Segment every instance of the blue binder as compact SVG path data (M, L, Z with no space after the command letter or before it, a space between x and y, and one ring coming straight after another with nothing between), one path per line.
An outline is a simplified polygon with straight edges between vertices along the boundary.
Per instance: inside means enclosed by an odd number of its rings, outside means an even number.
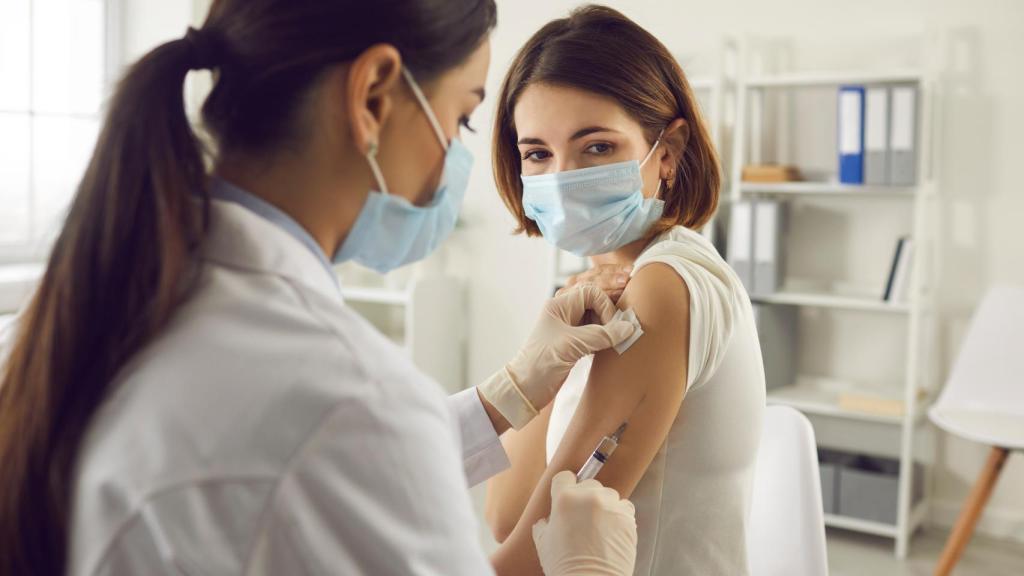
M839 88L838 117L839 181L844 184L863 184L864 158L864 126L865 104L865 90L863 86L843 86Z

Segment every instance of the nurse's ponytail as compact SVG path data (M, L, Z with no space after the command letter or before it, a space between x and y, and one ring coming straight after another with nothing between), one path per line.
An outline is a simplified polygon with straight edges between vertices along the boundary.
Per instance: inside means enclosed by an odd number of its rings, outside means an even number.
M184 80L189 70L200 65L196 42L191 38L170 42L153 50L130 69L116 91L95 149L37 291L20 316L0 385L0 574L63 574L69 504L75 454L89 419L102 400L109 383L130 356L166 324L193 272L189 258L199 244L204 226L203 211L192 195L203 190L205 172L200 146L187 121L183 93Z
M372 4L355 0L215 0L203 28L155 49L128 70L111 102L95 151L77 191L36 293L20 316L9 353L0 369L0 575L53 575L65 573L76 455L91 419L110 392L109 387L126 364L166 326L198 275L196 253L204 238L208 200L203 149L186 116L183 88L189 70L215 68L215 86L203 107L203 119L221 153L274 153L304 136L304 108L316 83L330 67L353 59L375 43L393 44L417 78L427 82L462 63L479 46L496 22L494 0L375 0Z

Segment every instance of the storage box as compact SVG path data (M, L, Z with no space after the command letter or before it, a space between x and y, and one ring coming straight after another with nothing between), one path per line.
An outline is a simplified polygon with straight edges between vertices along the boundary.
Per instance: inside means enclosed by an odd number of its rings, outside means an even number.
M839 471L839 484L838 513L845 516L892 525L896 523L898 505L899 473L899 462L892 459L860 456L852 463L842 467ZM920 500L923 495L923 466L915 463L911 499L912 505Z
M840 471L843 466L848 465L856 460L856 456L848 453L825 449L818 449L819 471L824 514L838 514L839 481Z
M819 462L819 470L823 508L824 514L836 514L837 509L836 502L836 498L838 491L838 468L835 464L824 462Z

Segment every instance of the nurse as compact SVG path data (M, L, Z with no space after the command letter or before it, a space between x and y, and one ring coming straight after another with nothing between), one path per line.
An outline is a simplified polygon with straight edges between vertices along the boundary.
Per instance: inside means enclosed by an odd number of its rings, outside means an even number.
M508 574L508 567L487 561L479 546L467 488L508 466L497 435L510 427L521 428L551 400L576 360L629 338L631 326L611 321L614 304L593 285L567 291L548 303L533 333L516 357L483 384L445 400L438 385L416 371L404 354L344 304L330 264L352 259L382 272L426 257L454 227L472 160L458 136L482 98L495 12L494 0L394 0L372 3L338 0L216 0L203 27L153 50L133 66L118 86L98 142L36 294L22 315L0 379L0 574L120 575L125 574ZM547 574L632 574L636 543L635 511L612 490L563 472L552 481L552 515L534 528L537 552ZM183 83L190 70L214 70L214 87L201 112L214 148L211 173L184 111ZM579 326L588 310L602 324Z

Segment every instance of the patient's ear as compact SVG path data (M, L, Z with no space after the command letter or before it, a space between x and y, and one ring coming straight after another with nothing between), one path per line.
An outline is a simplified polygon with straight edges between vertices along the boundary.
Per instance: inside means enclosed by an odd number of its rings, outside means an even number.
M690 125L682 118L678 118L667 126L662 137L662 148L664 152L660 157L661 162L660 171L660 178L670 182L674 180L690 137Z

